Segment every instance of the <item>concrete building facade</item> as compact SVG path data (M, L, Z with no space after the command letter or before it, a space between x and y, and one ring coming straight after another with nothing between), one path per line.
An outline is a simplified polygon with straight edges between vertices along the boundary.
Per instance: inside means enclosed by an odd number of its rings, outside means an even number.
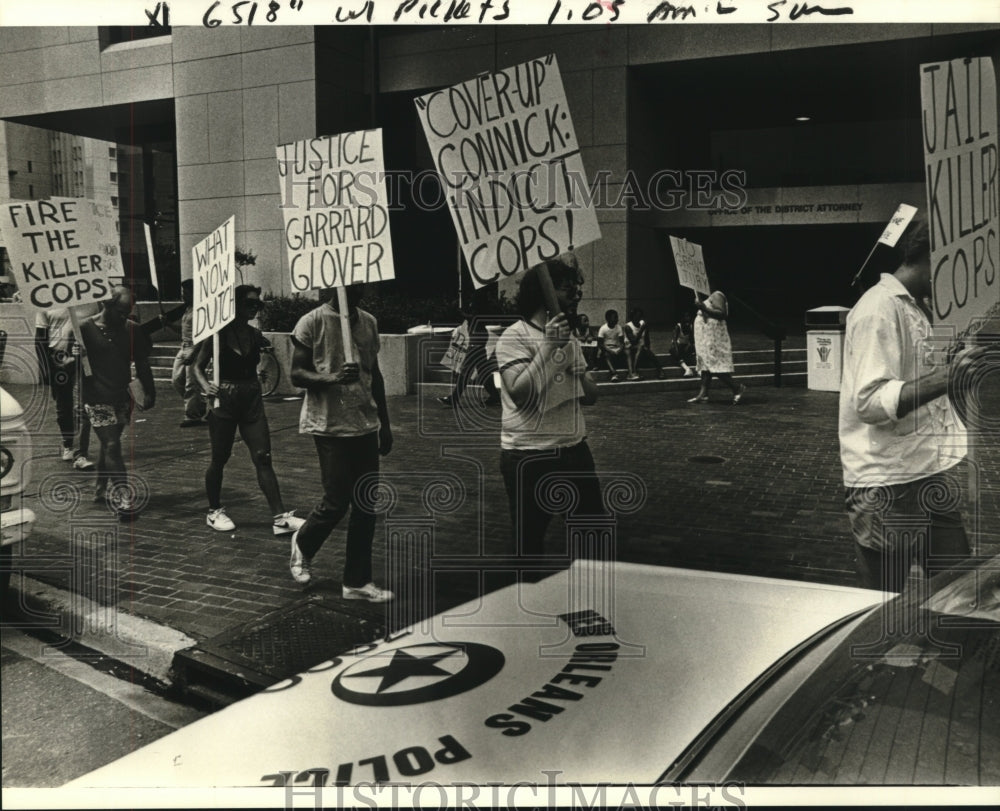
M809 306L850 303L848 281L899 201L924 202L918 64L964 56L1000 57L1000 25L816 25L562 26L177 28L167 35L114 43L100 28L0 29L0 118L133 145L169 142L176 165L176 226L176 237L165 231L157 239L176 242L179 277L190 276L190 247L231 215L236 215L236 244L258 256L252 279L274 293L290 293L274 151L279 143L372 126L384 127L388 168L417 172L434 168L413 108L414 96L548 53L557 55L586 170L603 188L598 214L603 238L579 251L586 274L584 310L598 323L606 308L643 307L653 323L672 323L687 294L677 286L667 236L676 235L703 244L711 281L779 317ZM457 241L447 212L422 210L404 202L391 218L398 281L403 285L458 276ZM658 181L670 194L651 203L649 191ZM699 205L699 191L716 202Z

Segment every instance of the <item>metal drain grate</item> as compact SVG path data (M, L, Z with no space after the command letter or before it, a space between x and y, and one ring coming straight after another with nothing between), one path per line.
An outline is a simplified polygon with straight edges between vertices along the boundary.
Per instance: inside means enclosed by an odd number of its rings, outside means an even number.
M341 606L310 599L272 612L257 620L234 627L206 642L178 652L173 659L177 683L184 689L222 704L241 698L363 644L384 637L384 616L375 608L350 611Z

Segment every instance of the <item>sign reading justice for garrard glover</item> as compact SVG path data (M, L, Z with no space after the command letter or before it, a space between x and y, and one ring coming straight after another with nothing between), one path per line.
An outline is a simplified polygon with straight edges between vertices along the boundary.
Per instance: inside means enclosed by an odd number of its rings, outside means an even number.
M977 333L1000 306L1000 245L1000 221L996 82L991 59L984 57L921 65L922 118L928 207L927 214L930 233L934 315L938 323L955 327L957 338Z
M298 292L394 279L394 274L383 158L381 129L375 129L314 138L276 147L286 247L288 252L292 288Z
M234 216L230 218L192 248L193 283L193 342L197 343L217 333L235 318L235 273Z
M101 247L103 241L92 209L86 200L65 199L57 201L21 201L0 206L0 242L9 252L13 275L22 300L38 311L94 303L111 297L109 268Z
M416 105L475 287L481 287L600 238L600 231L556 59L552 54L496 73L486 73L451 87L415 99Z

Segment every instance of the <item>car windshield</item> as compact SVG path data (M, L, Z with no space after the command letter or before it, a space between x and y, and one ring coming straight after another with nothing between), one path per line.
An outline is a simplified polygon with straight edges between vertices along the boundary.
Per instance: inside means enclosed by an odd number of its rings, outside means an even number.
M717 724L713 740L701 742L698 754L689 756L685 766L667 772L664 779L696 782L706 780L778 785L807 784L995 785L1000 783L1000 556L972 568L947 572L929 583L923 581L863 616L826 634L743 700L736 713Z

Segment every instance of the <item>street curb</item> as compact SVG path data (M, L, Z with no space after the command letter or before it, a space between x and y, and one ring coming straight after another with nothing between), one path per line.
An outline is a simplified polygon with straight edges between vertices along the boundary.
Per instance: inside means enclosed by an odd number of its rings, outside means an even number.
M135 669L169 687L172 683L171 667L176 651L196 645L197 641L177 630L127 612L113 606L103 606L87 598L28 577L12 578L10 600L15 612L26 621L20 626L8 616L3 620L7 625L50 630L68 638L73 642Z

